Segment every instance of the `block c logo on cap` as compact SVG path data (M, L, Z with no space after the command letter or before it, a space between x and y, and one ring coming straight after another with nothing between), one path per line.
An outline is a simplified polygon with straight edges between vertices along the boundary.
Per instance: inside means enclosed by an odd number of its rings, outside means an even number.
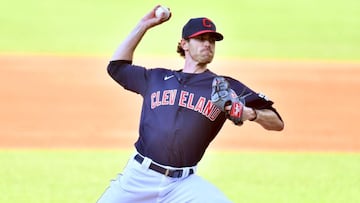
M202 23L204 27L211 28L213 23L208 19L207 18L203 18Z

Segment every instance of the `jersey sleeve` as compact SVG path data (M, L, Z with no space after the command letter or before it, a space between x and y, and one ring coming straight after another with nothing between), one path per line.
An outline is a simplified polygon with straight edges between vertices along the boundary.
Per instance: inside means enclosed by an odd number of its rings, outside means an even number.
M115 81L126 89L139 94L144 95L146 91L147 83L147 71L144 67L133 65L132 66L132 61L118 60L116 61L110 61L110 62L107 68L108 73Z

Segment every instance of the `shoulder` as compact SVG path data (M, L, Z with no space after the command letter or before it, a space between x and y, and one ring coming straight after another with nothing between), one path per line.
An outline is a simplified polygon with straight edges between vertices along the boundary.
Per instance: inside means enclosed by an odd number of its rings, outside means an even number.
M170 69L160 67L156 67L154 68L150 68L146 70L146 75L149 77L153 77L155 78L160 77L162 78L168 76L173 75L173 73L174 71Z
M166 73L173 72L173 70L166 68L160 67L156 67L154 68L149 68L148 70L154 73Z
M227 76L221 76L223 77L229 82L230 88L232 88L238 95L242 94L246 92L255 92L252 89L242 82L234 78Z

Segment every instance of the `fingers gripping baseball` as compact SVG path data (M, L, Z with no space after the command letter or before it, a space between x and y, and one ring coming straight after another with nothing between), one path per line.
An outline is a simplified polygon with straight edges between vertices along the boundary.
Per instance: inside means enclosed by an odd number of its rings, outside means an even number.
M222 110L224 112L225 112L227 118L234 122L235 125L239 125L243 124L242 118L244 106L244 101L240 100L239 98L234 91L230 87L228 81L223 77L216 77L213 79L212 88L212 92L211 97L212 103Z
M155 11L155 15L157 18L161 18L163 21L167 20L170 16L171 14L170 9L164 6L158 5L160 6L157 6Z
M142 25L146 27L146 28L150 28L163 23L167 21L171 18L171 13L169 8L166 8L160 5L157 5L148 13L144 16L141 20Z

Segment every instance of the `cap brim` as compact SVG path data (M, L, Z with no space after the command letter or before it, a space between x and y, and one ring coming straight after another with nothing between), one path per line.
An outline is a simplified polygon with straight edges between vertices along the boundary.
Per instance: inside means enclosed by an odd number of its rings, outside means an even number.
M224 39L222 38L224 38L222 34L219 33L212 30L204 30L197 32L189 36L188 38L193 38L202 34L209 33L210 33L214 36L215 36L216 41L220 41Z

